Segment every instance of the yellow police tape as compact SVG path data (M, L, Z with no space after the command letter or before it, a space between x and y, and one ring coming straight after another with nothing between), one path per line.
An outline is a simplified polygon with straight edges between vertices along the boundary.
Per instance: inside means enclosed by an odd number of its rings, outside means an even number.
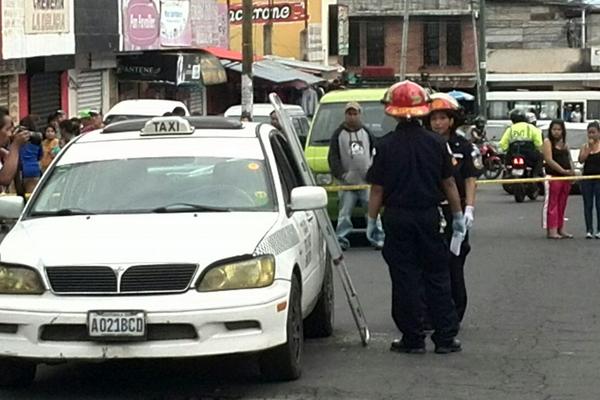
M506 184L533 183L537 183L555 181L573 181L596 180L600 180L600 175L595 175L591 176L578 176L556 177L523 178L511 179L477 180L477 185ZM331 185L327 186L322 186L329 192L348 191L369 189L371 185Z

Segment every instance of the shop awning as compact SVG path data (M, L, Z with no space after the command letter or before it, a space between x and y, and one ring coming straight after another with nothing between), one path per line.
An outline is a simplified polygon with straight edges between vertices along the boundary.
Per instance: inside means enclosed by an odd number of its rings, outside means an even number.
M265 59L274 61L280 64L300 70L309 73L319 75L326 79L333 79L339 76L346 69L341 66L333 66L312 62L298 60L291 58L285 58L276 56L268 55Z
M241 52L239 52L223 48L217 47L207 47L201 49L221 59L242 62L243 60L243 56ZM256 61L261 60L264 58L255 54L254 59Z
M324 81L323 78L291 68L270 60L254 61L253 68L253 74L255 78L258 78L276 83L286 83L298 81L305 83L307 85L313 85ZM239 73L242 73L242 64L239 62L222 60L223 65L228 69L232 70Z
M120 80L133 81L163 82L175 85L188 84L214 85L226 82L227 78L225 70L219 60L211 54L200 51L192 52L167 53L159 52L147 52L140 54L118 56L117 76Z

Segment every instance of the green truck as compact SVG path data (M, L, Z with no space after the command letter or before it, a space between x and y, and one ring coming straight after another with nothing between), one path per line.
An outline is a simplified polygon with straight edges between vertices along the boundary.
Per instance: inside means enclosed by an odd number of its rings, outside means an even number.
M329 142L334 132L344 120L344 106L351 101L357 102L363 107L362 119L363 123L376 138L381 137L394 129L396 124L395 120L384 113L384 108L381 102L387 89L353 89L330 92L323 96L312 123L311 129L308 136L305 150L305 154L309 165L315 175L317 183L322 186L330 186L336 184L335 180L330 172L328 161ZM338 197L336 192L329 192L328 212L333 221L337 220L338 210ZM362 216L366 211L357 209L354 214L358 217Z

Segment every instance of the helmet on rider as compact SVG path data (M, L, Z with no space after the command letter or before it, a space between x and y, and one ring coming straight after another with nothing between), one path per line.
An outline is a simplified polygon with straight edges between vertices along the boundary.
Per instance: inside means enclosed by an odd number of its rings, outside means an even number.
M385 113L393 117L407 119L423 117L430 113L429 96L423 87L411 81L406 80L395 84L388 89L382 101L385 106Z
M512 123L514 124L523 122L527 122L527 118L524 111L521 109L514 109L509 113L509 117Z
M481 116L479 116L475 118L474 123L475 127L481 130L482 129L484 129L486 124L486 120L485 117Z
M527 122L535 126L537 125L537 118L535 113L533 112L527 112L526 115Z

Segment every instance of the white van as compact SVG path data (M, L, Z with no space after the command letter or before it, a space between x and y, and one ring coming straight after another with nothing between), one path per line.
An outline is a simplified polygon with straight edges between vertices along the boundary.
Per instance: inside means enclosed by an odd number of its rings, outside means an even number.
M302 145L304 145L310 128L310 122L301 106L287 104L283 107L291 118ZM269 103L255 103L253 106L253 121L255 122L270 123L270 115L274 110L273 106ZM235 105L226 110L224 115L226 118L237 119L241 118L242 109L241 105Z
M184 109L186 117L190 115L188 108L183 102L171 100L157 99L139 99L137 100L124 100L114 105L105 115L104 124L108 125L116 120L143 118L147 117L162 116L168 112L172 112L175 108L180 107Z

